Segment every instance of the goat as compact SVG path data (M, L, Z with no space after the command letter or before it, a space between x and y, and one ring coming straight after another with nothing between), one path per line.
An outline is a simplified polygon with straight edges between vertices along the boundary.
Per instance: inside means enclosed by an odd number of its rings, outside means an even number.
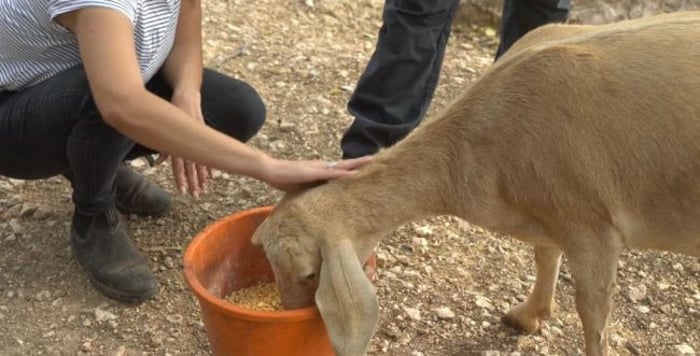
M652 249L700 257L700 42L700 12L679 12L602 25L550 24L531 31L434 117L430 117L397 144L383 150L354 175L284 196L253 235L253 243L262 245L272 265L286 309L316 304L324 320L335 352L342 356L364 355L377 325L379 310L374 287L363 272L362 263L370 257L379 240L407 222L439 215L452 215L479 226L511 236L534 245L536 281L529 297L502 317L506 323L531 333L553 312L555 291L562 254L566 254L575 285L575 305L582 324L586 355L607 355L608 349L606 326L611 309L617 262L623 249Z

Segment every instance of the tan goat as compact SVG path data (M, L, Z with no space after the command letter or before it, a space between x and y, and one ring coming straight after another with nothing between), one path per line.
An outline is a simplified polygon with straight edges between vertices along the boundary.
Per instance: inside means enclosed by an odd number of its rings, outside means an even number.
M700 12L681 12L599 26L547 25L528 34L435 118L430 118L398 144L381 152L356 175L286 196L254 234L254 243L262 243L274 269L287 309L317 303L338 356L364 355L378 320L378 304L372 285L365 276L360 262L368 259L379 240L407 222L438 215L454 215L474 224L535 244L536 282L528 299L505 314L504 321L527 332L534 332L552 311L561 253L566 254L575 283L576 308L582 322L587 355L607 355L607 325L618 259L623 249L656 249L700 257Z

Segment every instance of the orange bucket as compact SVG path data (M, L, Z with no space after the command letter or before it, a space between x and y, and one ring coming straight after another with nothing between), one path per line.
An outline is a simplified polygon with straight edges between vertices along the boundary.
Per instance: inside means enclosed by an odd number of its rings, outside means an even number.
M241 307L222 299L235 290L250 287L262 281L274 282L274 274L262 248L251 244L250 240L256 228L271 213L272 207L260 207L233 214L215 222L203 230L191 241L184 254L184 275L187 283L198 299L205 328L214 355L241 356L317 356L334 355L325 326L318 310L315 306L300 309L279 311L257 311ZM369 262L370 266L375 267L376 261L373 255Z

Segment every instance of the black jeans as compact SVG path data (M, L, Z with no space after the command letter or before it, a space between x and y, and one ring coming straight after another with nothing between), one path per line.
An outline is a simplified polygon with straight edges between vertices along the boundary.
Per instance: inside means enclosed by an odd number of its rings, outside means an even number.
M452 22L459 0L386 0L383 12L383 24L380 29L375 50L348 103L348 109L355 119L342 138L341 145L344 159L376 153L380 148L390 146L402 139L420 123L429 107L437 84L447 42L450 35ZM546 23L565 21L568 16L569 0L504 0L499 48L495 57L499 57L514 43L527 32Z
M112 207L115 199L114 182L116 170L123 161L154 152L149 149L136 144L103 121L92 98L83 66L76 66L32 87L15 92L0 92L0 175L21 179L40 179L68 173L72 178L73 198L77 210L84 214L96 214ZM264 104L255 90L246 83L209 70L204 71L201 92L202 109L206 124L241 141L245 142L255 135L264 123L266 113ZM160 76L156 76L145 85L149 91L167 100L171 97L172 91Z

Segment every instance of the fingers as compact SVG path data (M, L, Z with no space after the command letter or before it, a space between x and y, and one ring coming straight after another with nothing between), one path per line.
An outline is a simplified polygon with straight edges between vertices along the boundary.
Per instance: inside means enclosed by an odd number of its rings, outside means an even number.
M175 181L176 187L180 193L185 193L185 182L186 180L184 168L184 161L181 159L176 157L172 157L171 161L172 169Z
M197 177L200 189L203 191L207 189L206 188L207 182L210 177L208 168L205 166L199 165L198 164L196 168L197 172Z
M359 158L349 159L337 162L332 168L336 169L345 170L354 170L360 168L372 160L373 156L364 156Z
M189 193L192 194L195 198L199 198L200 188L198 178L197 169L196 165L192 162L185 162L185 175L187 180L188 188Z

